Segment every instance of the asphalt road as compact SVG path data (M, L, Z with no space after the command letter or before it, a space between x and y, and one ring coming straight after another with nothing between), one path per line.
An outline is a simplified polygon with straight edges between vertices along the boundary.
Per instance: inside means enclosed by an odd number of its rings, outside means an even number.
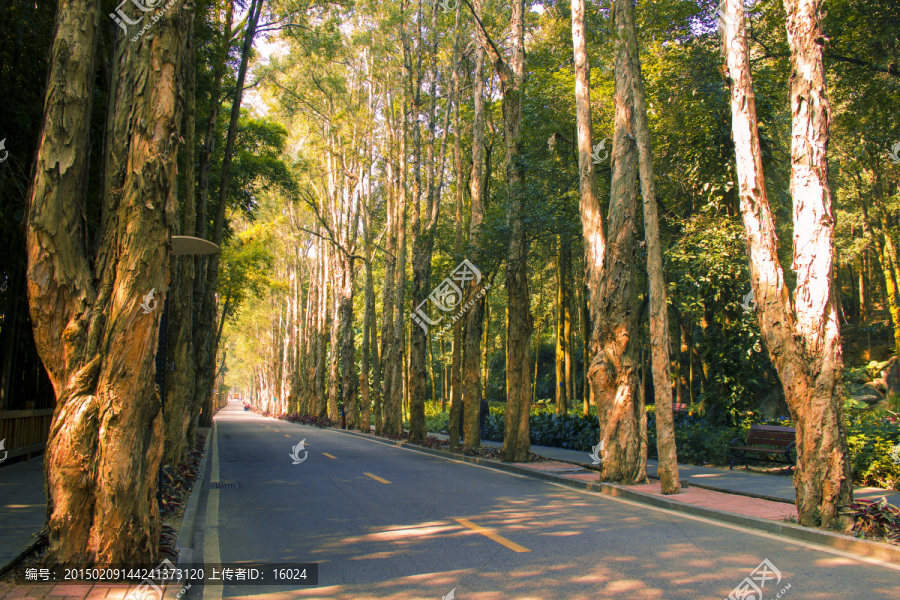
M762 595L734 596L744 600L896 600L900 595L900 566L719 523L570 488L481 466L465 464L337 432L296 425L247 413L234 403L217 414L194 545L197 562L319 563L317 587L242 585L193 586L184 598L190 600L226 598L440 600L452 592L455 600L614 600L637 599L684 600L727 599L766 559L780 574L756 572L752 583L762 586ZM306 439L302 463L292 464L292 447ZM209 481L236 482L237 488L210 489Z

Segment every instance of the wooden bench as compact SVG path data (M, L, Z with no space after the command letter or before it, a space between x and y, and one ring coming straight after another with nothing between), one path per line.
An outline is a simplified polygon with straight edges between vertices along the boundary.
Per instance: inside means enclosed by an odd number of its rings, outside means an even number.
M751 425L746 441L740 438L736 438L731 442L730 449L733 458L730 466L731 470L737 461L742 461L748 468L747 453L751 452L774 456L774 462L789 465L789 472L796 462L796 430L792 427L757 425Z

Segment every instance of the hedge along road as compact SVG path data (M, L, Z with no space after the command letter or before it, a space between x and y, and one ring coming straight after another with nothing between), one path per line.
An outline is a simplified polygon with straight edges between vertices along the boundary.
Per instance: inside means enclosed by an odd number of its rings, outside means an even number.
M738 588L762 585L763 599L818 600L822 598L895 599L900 588L900 566L588 492L480 466L457 462L333 431L302 426L247 413L234 401L218 414L194 543L196 562L318 563L318 587L252 585L194 586L185 598L308 598L344 600L444 598L453 590L456 600L542 599L551 600L644 599L693 600L726 598ZM236 482L236 488L210 490L209 480ZM305 450L295 453L293 448L305 438ZM291 454L307 457L296 465Z

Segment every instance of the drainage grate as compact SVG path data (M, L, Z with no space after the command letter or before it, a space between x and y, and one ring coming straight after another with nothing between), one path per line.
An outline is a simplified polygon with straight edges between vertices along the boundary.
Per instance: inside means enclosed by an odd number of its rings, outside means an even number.
M237 482L231 481L220 481L216 482L211 482L212 487L218 489L234 488L238 488Z

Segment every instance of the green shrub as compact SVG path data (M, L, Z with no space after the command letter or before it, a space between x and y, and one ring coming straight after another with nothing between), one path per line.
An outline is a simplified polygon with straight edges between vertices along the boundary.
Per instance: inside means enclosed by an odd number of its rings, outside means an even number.
M599 431L596 418L592 416L586 418L574 412L558 416L553 405L541 405L533 408L530 418L530 433L531 443L536 445L588 451L599 440ZM503 406L492 407L486 422L485 440L502 441L505 429L505 415Z
M852 412L845 417L845 423L848 447L850 452L854 484L867 485L889 489L900 489L900 465L893 462L891 455L893 447L900 442L900 423L890 422L888 418L874 411L856 413Z
M892 448L900 442L900 420L886 412L846 410L845 427L850 455L854 484L875 486L887 489L900 489L900 464L894 464L891 455ZM792 420L786 418L762 419L752 413L747 416L740 427L717 425L691 406L692 410L674 412L674 420L678 462L685 464L726 466L732 461L728 447L734 438L746 438L751 424L793 426ZM565 415L556 415L553 403L534 404L530 417L531 444L588 451L599 441L600 431L594 414L586 418L574 410ZM484 440L502 442L505 429L505 405L492 402L486 421ZM426 421L430 432L446 432L449 414L426 402ZM655 410L653 406L648 406L648 458L657 458Z
M678 462L686 464L707 465L727 465L731 461L729 449L732 440L736 438L745 438L749 428L715 425L705 418L692 415L687 412L681 411L675 413L675 434ZM656 419L655 415L649 415L647 424L648 440L648 458L658 458L657 448Z

